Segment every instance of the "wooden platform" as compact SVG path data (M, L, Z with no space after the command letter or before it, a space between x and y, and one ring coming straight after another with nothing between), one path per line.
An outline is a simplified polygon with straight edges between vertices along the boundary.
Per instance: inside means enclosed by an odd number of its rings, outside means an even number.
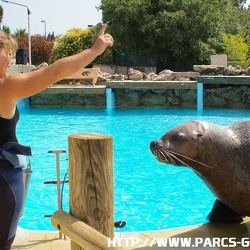
M242 224L214 224L210 223L186 227L173 229L145 232L139 232L115 233L115 238L122 243L123 249L144 250L167 249L174 249L178 250L185 249L216 250L227 249L249 249L250 241L250 220L247 216ZM34 250L70 250L70 238L60 239L58 237L58 232L47 231L31 231L19 229L15 240L12 249L19 250L31 249ZM176 244L175 247L170 247L168 240L172 238L178 243L185 239L191 240L191 246L186 245L185 247L180 244ZM209 240L213 241L217 242L217 246L211 247L209 244ZM157 239L161 240L167 244L165 246L157 244ZM231 241L231 247L229 248L229 238ZM192 244L198 243L196 247Z
M91 79L92 81L92 85L95 85L97 82L98 77L100 69L101 68L81 68L83 69L79 70L73 74L63 79L66 80L82 80Z

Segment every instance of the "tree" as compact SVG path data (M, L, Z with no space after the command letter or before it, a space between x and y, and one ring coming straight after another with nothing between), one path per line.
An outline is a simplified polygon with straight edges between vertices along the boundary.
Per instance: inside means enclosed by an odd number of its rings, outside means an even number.
M54 62L55 60L78 53L83 50L91 47L94 43L98 35L98 33L100 29L100 24L99 24L95 27L90 27L86 29L77 28L73 28L69 30L63 35L59 37L56 41L56 45L53 50L53 54L50 59L50 62ZM94 63L110 63L111 61L111 55L110 53L107 49L102 55L95 59Z
M10 33L10 28L4 25L3 24L2 30L6 33L10 34L11 32Z
M90 28L86 29L77 28L73 28L69 30L65 33L65 34L59 37L56 42L56 45L53 50L53 57L50 59L53 61L57 60L60 58L72 55L77 53L89 47L93 40L93 36L96 36L94 30Z
M117 51L128 51L136 57L141 53L149 60L155 62L160 62L166 66L169 61L175 64L189 62L191 65L201 63L208 63L210 60L210 55L219 52L223 52L222 41L222 34L231 27L225 27L229 16L236 9L240 9L242 5L245 1L231 0L211 0L209 1L199 0L131 0L102 0L100 7L103 13L104 20L111 20L112 24L110 27L110 31L116 40L116 44L114 48Z
M49 62L49 58L51 57L52 51L54 44L53 40L49 38L45 38L44 36L38 35L35 35L31 36L31 46L32 44L31 50L32 58L32 62L34 65L38 65L44 62ZM16 36L18 42L19 48L28 48L28 36L26 35Z
M1 5L0 8L0 31L2 29L1 26L3 18L3 9Z
M15 33L13 34L16 36L27 36L28 34L26 31L26 29L16 29Z
M234 66L239 65L243 68L247 68L249 65L250 61L248 56L249 52L249 48L247 42L249 39L246 34L242 31L235 35L228 35L224 34L223 39L223 44L224 50L228 57L228 59Z

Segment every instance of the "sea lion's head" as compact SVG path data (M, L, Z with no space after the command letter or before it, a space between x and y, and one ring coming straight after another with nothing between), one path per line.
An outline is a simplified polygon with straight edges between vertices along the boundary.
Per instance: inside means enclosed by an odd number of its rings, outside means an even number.
M152 141L150 145L151 152L156 156L157 160L163 163L169 164L186 166L189 165L191 159L196 160L199 154L199 146L206 131L206 125L204 122L196 121L190 121L190 122L180 125L166 132L160 139Z

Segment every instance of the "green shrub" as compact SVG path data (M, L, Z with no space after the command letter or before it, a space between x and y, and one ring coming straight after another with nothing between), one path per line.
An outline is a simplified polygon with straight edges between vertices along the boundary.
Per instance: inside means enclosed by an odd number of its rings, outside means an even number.
M44 62L49 62L49 58L51 57L52 51L54 44L53 40L40 35L33 35L35 36L31 36L31 48L32 64L34 65L38 65ZM26 35L24 36L17 36L16 38L18 42L19 48L28 48L28 36Z
M91 47L91 46L95 40L97 35L94 29L88 28L89 29L73 28L69 30L63 35L58 38L53 49L53 53L50 59L50 62L54 62L54 61L67 56L70 56L79 52L87 48Z
M248 67L250 63L249 56L249 47L247 41L248 40L249 40L248 36L243 32L242 31L234 35L230 34L228 35L224 34L223 37L223 44L224 52L227 54L229 63L234 66L239 65L243 68L247 68Z
M90 48L94 43L98 35L98 32L96 28L92 27L84 29L78 28L73 28L69 30L63 35L58 38L53 49L52 55L49 61L51 63L61 58L73 55L74 54L78 53L85 49ZM95 64L96 63L110 64L112 62L112 58L111 49L107 49L103 54L94 60Z

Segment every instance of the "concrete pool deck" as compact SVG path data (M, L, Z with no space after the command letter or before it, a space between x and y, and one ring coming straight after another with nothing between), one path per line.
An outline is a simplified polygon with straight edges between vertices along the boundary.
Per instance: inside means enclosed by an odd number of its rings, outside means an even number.
M250 218L247 216L241 224L213 224L209 223L198 225L180 228L147 232L114 233L116 238L121 238L123 249L140 249L144 250L165 249L211 249L215 250L232 248L237 249L245 249L250 247ZM70 239L66 237L65 239L59 239L59 233L51 231L32 231L19 229L15 240L12 249L18 250L18 249L47 250L70 250ZM171 246L161 247L156 245L156 238L165 239L173 238L176 242L179 239L191 239L191 247L176 247L169 247ZM214 248L209 244L214 240ZM136 245L134 240L139 240ZM124 240L129 238L132 240ZM197 243L196 247L193 245ZM230 238L230 241L227 239ZM235 245L235 247L231 246Z

